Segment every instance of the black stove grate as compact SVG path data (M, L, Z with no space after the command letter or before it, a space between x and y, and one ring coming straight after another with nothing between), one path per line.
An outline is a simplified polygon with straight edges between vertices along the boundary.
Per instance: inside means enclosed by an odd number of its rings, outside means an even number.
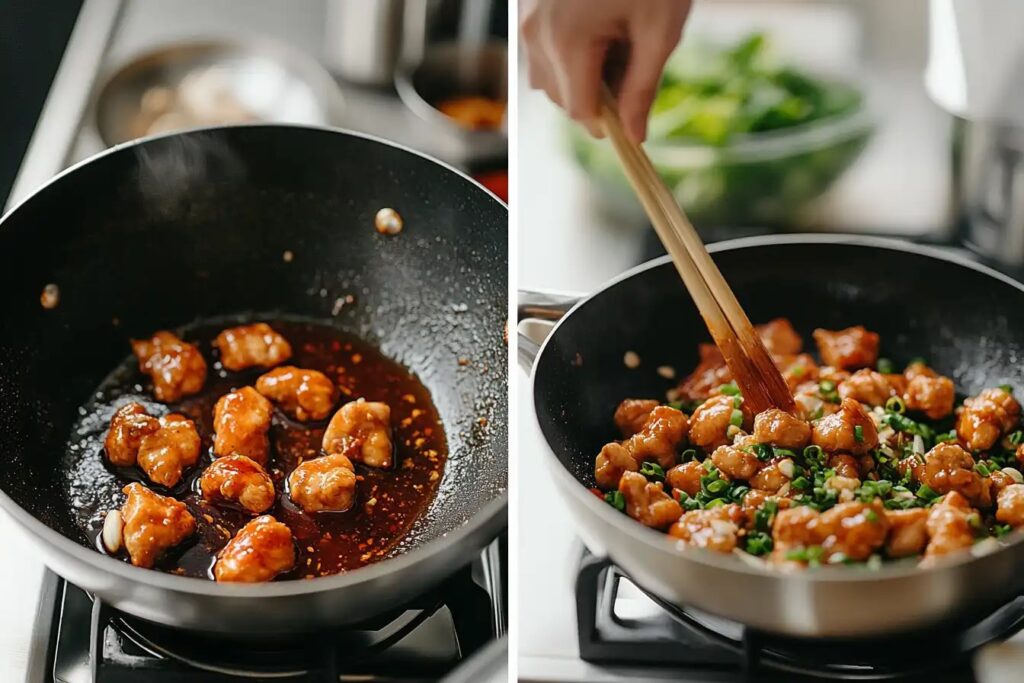
M492 544L472 566L460 570L439 587L407 605L352 628L294 637L260 641L226 638L175 629L125 615L69 583L61 581L54 616L51 679L54 683L179 683L216 683L249 680L317 683L438 681L493 639L504 634L507 587L504 574L508 541L503 537Z
M637 619L623 617L615 611L621 584L630 579L609 561L584 553L577 576L576 593L580 656L585 661L606 665L636 665L657 667L702 675L702 680L742 681L753 680L817 681L838 680L885 681L974 681L970 657L980 645L1009 637L1024 628L1024 596L1013 601L980 620L963 628L921 632L906 636L891 636L879 641L798 639L770 635L696 610L680 608L645 593L660 609L656 614Z

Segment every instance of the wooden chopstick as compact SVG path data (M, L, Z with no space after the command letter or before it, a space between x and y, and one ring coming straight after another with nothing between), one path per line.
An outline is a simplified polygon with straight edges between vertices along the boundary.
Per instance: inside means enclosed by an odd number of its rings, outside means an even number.
M795 403L786 383L747 316L694 229L657 173L643 149L629 138L618 115L616 102L608 89L603 88L600 117L604 130L616 151L627 175L661 241L670 255L684 283L694 300L712 336L744 397L744 402L755 415L773 407L793 413Z

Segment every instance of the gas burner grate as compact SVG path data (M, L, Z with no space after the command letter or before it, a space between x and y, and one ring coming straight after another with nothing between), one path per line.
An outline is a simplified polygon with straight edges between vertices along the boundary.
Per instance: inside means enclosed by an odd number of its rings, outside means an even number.
M436 589L409 604L354 627L309 635L259 640L225 637L180 630L131 617L94 598L75 586L62 580L55 615L52 654L52 682L57 683L137 683L142 681L206 683L247 680L291 682L406 682L439 680L505 630L504 604L506 591L503 575L507 540L496 540L472 566L459 571Z
M942 629L872 641L797 639L766 634L697 610L673 606L643 591L609 561L584 553L577 576L576 593L580 655L585 661L607 665L643 665L704 674L716 680L740 681L767 676L788 681L818 681L822 680L901 681L972 680L971 655L981 645L1009 637L1024 628L1024 597L1018 598L980 620L961 628Z

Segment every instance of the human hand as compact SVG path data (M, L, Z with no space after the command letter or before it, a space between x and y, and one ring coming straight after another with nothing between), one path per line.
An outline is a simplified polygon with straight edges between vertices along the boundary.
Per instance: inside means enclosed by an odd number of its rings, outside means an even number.
M620 116L629 135L638 143L646 137L647 120L665 63L677 44L692 0L520 0L520 29L527 58L530 86L542 90L572 118L586 125L593 135L602 136L597 120L605 63L614 48L627 47L622 52L628 55L617 95Z

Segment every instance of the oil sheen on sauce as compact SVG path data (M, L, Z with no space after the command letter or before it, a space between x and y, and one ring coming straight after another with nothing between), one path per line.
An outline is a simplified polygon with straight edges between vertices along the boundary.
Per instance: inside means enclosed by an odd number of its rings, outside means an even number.
M277 502L268 512L291 529L296 545L296 567L276 580L319 577L353 569L393 555L433 498L443 475L447 448L440 418L428 392L415 375L362 340L328 325L267 320L292 345L293 355L285 364L322 371L338 386L341 396L338 406L358 398L389 404L396 465L390 470L379 470L356 463L358 501L346 512L305 513L287 498L286 476L303 460L321 456L320 444L328 420L304 423L293 420L275 408L270 434L271 456L267 469L276 486ZM196 534L158 560L156 570L210 579L217 552L253 516L223 503L209 504L199 495L198 480L202 470L212 462L213 410L216 400L233 389L249 385L270 368L255 368L237 373L223 370L210 343L219 331L234 323L196 325L182 334L185 340L198 345L208 362L209 369L204 391L167 406L153 400L147 378L139 372L133 355L102 384L90 404L83 407L69 447L70 462L65 463L69 497L80 528L101 552L105 552L99 538L104 512L123 503L122 487L137 480L159 493L183 501L197 521ZM112 467L103 454L103 442L113 411L130 400L144 404L151 414L181 413L194 420L203 442L201 459L172 490L150 483L138 467ZM128 561L123 549L117 556Z

